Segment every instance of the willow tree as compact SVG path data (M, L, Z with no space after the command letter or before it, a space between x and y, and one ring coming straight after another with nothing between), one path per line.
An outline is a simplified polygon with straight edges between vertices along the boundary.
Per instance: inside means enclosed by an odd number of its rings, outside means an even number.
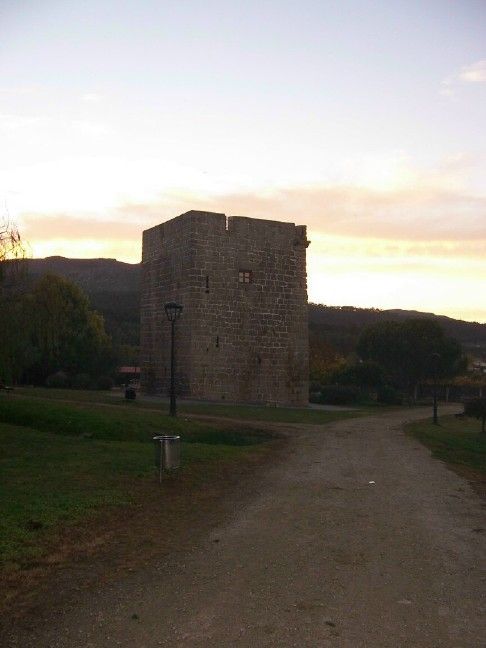
M25 357L29 352L27 329L23 315L22 292L24 285L22 280L25 267L21 262L25 257L25 247L17 227L8 218L2 218L0 222L0 378L7 382L14 381L19 378L24 365Z
M59 371L63 371L69 374L86 373L95 376L110 368L111 360L111 341L105 331L103 317L95 311L91 310L88 298L80 288L68 280L54 274L45 274L34 286L27 298L26 307L30 314L32 324L31 335L32 345L35 350L36 359L29 371L29 377L34 382L43 382L49 374Z

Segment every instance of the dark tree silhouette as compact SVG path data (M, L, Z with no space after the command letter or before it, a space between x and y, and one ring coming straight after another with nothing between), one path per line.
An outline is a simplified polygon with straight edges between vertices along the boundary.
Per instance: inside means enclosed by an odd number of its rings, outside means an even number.
M464 412L466 416L472 417L481 420L482 424L481 432L484 434L485 432L486 418L486 398L477 398L466 402Z
M429 379L448 378L460 373L465 367L461 346L457 340L446 337L442 328L437 321L430 319L410 319L402 322L383 322L367 329L362 333L357 346L357 351L362 360L369 360L379 363L384 369L390 382L401 389L406 389L411 397L415 397L416 389L419 382Z

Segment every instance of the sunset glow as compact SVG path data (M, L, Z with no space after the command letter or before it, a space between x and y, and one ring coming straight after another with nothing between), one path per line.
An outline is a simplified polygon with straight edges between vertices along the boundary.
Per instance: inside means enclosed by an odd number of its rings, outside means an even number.
M486 322L486 126L486 5L482 2L378 2L355 0L335 3L306 0L301 4L271 1L267 3L175 2L116 3L108 0L71 4L52 0L42 3L4 3L0 11L0 195L3 213L17 223L34 256L107 257L135 263L140 261L142 230L194 208L309 225L308 271L309 300L327 304L413 309Z

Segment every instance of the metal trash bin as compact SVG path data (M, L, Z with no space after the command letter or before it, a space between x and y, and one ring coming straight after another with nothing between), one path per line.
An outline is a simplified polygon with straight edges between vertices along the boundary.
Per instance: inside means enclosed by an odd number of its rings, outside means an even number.
M155 449L155 465L159 472L159 479L161 480L163 471L170 471L178 469L180 465L181 449L180 436L174 435L161 435L159 436L154 436L153 438Z

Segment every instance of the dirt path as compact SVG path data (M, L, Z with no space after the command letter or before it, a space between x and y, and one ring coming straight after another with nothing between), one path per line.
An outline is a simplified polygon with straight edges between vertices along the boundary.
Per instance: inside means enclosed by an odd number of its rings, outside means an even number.
M431 648L484 648L486 644L486 525L484 505L466 482L430 457L429 451L400 431L404 421L425 417L423 411L414 410L370 418L352 419L322 426L302 426L292 439L293 453L262 476L251 502L235 499L233 513L226 523L204 538L190 551L176 551L149 568L82 597L72 608L54 612L37 623L28 637L17 637L10 646L46 648L124 648L265 646Z

